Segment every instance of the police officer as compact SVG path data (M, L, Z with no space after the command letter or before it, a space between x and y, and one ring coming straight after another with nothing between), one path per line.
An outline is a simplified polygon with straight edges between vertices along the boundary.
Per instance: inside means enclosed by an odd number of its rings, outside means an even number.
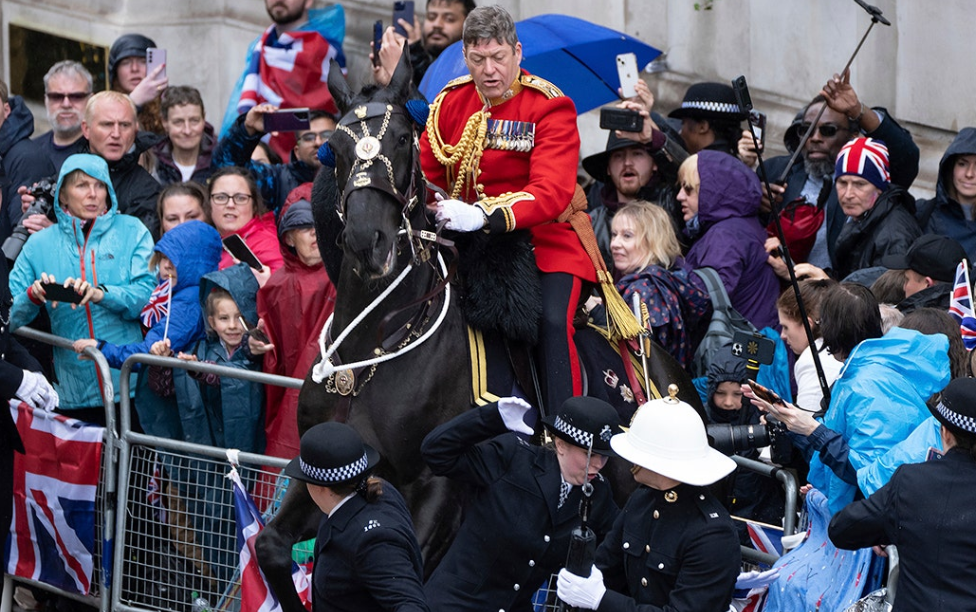
M736 466L732 460L709 447L702 419L689 405L679 401L672 394L671 398L652 401L639 408L629 430L612 438L611 447L623 458L633 463L634 478L640 486L631 496L607 537L598 548L595 564L589 577L580 577L564 569L560 571L557 586L558 596L568 604L579 608L604 611L631 610L682 612L718 612L728 610L740 565L739 541L728 513L705 487L728 475Z
M608 483L599 473L609 457L615 454L608 444L620 421L614 408L603 401L586 397L575 397L565 401L559 411L544 418L544 425L555 438L553 449L530 445L514 433L533 434L523 419L530 406L520 398L508 398L468 411L433 430L422 443L422 455L434 473L473 485L475 489L454 542L424 587L432 610L446 612L483 612L487 610L530 611L532 596L566 560L572 529L579 524L579 508L583 493L581 484L592 483L590 526L601 539L618 513Z
M354 429L344 423L328 422L313 426L300 439L300 456L289 463L284 472L290 477L305 482L312 499L324 514L316 539L313 576L313 612L366 612L395 610L399 612L428 612L428 608L422 588L423 569L421 552L404 499L389 483L369 476L379 460L379 454L365 443Z
M0 399L4 403L0 410L0 471L0 535L0 545L6 540L12 515L13 451L24 453L24 447L6 403L15 398L21 399L33 408L43 408L50 411L58 405L58 395L41 372L41 367L33 357L12 337L9 325L12 301L9 286L7 259L0 253Z

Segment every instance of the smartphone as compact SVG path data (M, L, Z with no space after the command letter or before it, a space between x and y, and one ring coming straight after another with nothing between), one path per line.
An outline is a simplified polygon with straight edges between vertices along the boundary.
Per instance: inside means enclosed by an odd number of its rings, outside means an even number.
M383 24L381 20L375 20L373 28L373 66L380 66L380 58L379 54L382 47Z
M747 112L752 110L753 106L746 79L744 75L741 75L732 81L732 86L736 100L742 112Z
M621 94L624 99L629 98L633 98L637 95L635 86L639 78L636 55L633 53L624 53L616 56L616 64L621 90Z
M627 132L642 132L644 125L644 117L637 111L609 107L601 108L600 115L600 129L617 130Z
M309 108L290 108L288 109L282 109L269 113L263 115L264 123L264 131L269 132L300 131L309 129L310 125L309 120Z
M753 127L753 131L762 148L764 149L765 135L765 130L767 118L766 114L753 109L749 113L749 122Z
M414 23L414 0L394 1L393 9L392 22L396 32L405 37L407 36L406 30L399 24L399 20L401 19L410 24Z
M785 403L781 397L773 391L764 386L759 384L752 379L748 379L747 382L756 397L771 404L781 404L785 405Z
M244 328L250 335L252 337L265 344L270 344L268 337L255 326L250 326L241 315L238 317L239 321Z
M163 66L158 78L166 78L166 69L167 53L166 49L152 47L146 48L146 74L149 75L159 66Z
M242 238L236 234L231 234L222 239L224 249L239 261L247 264L255 270L261 270L263 266L259 259L253 253Z
M76 304L80 303L84 296L79 294L71 287L67 288L60 284L56 283L42 283L41 287L45 291L45 300L56 302L62 302Z

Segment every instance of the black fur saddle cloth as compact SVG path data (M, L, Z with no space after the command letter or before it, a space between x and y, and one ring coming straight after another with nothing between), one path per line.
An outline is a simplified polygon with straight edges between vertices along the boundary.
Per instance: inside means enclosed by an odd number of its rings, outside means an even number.
M462 288L462 310L468 324L478 329L532 345L536 344L542 309L540 280L529 233L526 229L499 235L490 235L480 232L461 234L455 239L459 253L458 277Z

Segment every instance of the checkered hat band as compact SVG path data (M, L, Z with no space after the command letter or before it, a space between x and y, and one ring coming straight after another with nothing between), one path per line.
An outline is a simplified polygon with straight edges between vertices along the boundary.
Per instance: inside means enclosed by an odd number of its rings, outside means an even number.
M367 455L364 453L361 458L354 462L341 467L324 469L315 467L306 463L300 459L300 466L303 473L310 478L320 481L327 482L345 482L361 474L366 468L368 464Z
M940 400L937 405L936 408L943 417L953 425L964 431L971 433L976 433L976 419L956 413L948 407Z
M682 102L681 108L702 110L716 112L735 114L740 113L740 108L735 104L710 101L702 101L693 100Z
M553 424L554 428L573 439L578 445L584 448L589 448L593 441L593 434L589 433L574 426L564 421L557 415Z

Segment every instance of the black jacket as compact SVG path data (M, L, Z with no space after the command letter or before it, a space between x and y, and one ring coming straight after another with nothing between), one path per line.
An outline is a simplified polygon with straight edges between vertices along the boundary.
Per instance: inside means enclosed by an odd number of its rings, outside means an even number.
M314 180L317 170L292 156L292 161L287 164L267 164L251 161L251 155L264 134L249 135L244 125L245 115L241 115L230 127L226 134L218 143L213 153L212 164L213 169L234 165L249 169L256 181L266 208L275 212L276 217L291 191L300 185Z
M3 171L2 186L2 204L0 218L0 245L7 238L22 217L18 187L29 186L43 178L54 174L55 169L49 158L38 144L30 139L34 129L34 118L20 96L10 96L9 103L11 110L0 129L0 167Z
M917 201L916 217L924 232L942 235L955 239L963 246L970 262L976 261L976 220L967 218L961 205L949 196L949 188L952 183L952 172L956 159L962 155L976 155L976 128L968 127L961 130L945 152L940 162L935 198Z
M834 249L834 270L836 277L842 279L853 271L880 265L884 256L894 254L904 254L915 240L921 235L921 231L914 217L914 201L908 192L896 185L892 185L879 196L873 207L858 218L845 223L835 242Z
M530 445L514 434L507 433L496 404L489 404L466 412L433 430L423 441L422 455L434 473L475 485L475 492L465 510L464 520L449 550L425 586L431 610L441 612L530 611L532 594L565 563L572 529L579 525L578 508L582 496L580 487L575 487L562 507L557 509L561 479L558 461L553 451ZM593 481L594 489L590 525L599 540L609 530L618 511L607 482L599 478Z
M6 258L0 255L0 399L3 403L2 415L0 415L0 448L12 448L20 452L24 452L23 446L6 403L14 398L23 378L23 370L40 372L41 368L37 362L17 341L12 335L9 325L10 309L13 301L9 288L8 270Z
M381 611L428 612L422 587L423 570L421 553L406 505L401 495L389 483L383 482L383 495L373 502L368 502L360 494L355 494L321 522L316 540L313 576L313 612L377 612Z
M893 611L948 610L959 612L976 610L976 565L972 561L976 543L976 532L973 528L973 510L976 506L976 462L966 450L950 449L943 459L904 465L896 470L889 482L868 498L848 505L832 518L827 533L837 548L853 549L892 544L899 548L900 571Z
M889 150L890 174L892 184L906 189L910 188L918 173L920 151L908 131L901 127L893 117L883 108L875 107L883 116L881 124L874 132L866 135L884 142ZM827 223L827 244L832 266L836 268L839 262L836 256L835 247L837 238L845 224L846 217L839 205L835 187L830 193L825 204L825 223ZM798 162L791 168L787 176L783 202L790 202L799 197L808 178L802 159L798 158ZM777 181L788 164L789 156L782 156L765 160L765 166L770 182Z
M666 492L642 486L632 494L609 534L597 550L596 565L602 572L607 590L598 608L601 612L639 611L646 612L724 612L728 610L741 562L739 542L728 513L706 488L680 484L673 492L678 496L673 502L667 501Z
M111 179L119 202L119 212L139 218L149 230L155 240L159 239L159 221L157 211L157 198L162 186L139 163L139 157L159 141L159 137L149 132L139 132L136 137L134 150L127 153L118 161L108 163Z
M931 307L941 310L948 310L950 302L952 290L952 283L944 282L939 282L932 286L917 292L901 301L896 305L897 309L904 314L908 314L920 308Z

